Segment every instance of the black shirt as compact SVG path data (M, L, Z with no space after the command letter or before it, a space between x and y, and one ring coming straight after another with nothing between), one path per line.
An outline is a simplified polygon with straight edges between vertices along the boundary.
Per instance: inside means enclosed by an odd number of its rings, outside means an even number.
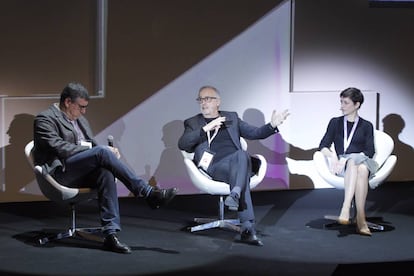
M217 134L213 140L210 145L210 150L215 154L212 162L216 162L229 155L237 151L237 149L232 140L225 126L223 125L222 125ZM207 118L205 119L207 124L216 118ZM210 138L214 134L214 130L210 132Z

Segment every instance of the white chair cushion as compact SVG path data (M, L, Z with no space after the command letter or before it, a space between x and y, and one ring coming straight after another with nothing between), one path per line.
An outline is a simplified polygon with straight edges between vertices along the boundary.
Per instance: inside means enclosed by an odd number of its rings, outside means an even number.
M391 137L387 134L381 131L375 129L374 134L375 154L373 158L378 164L380 168L381 167L389 156L390 156L392 152L394 147L394 143Z
M380 185L389 175L392 171L396 163L397 159L395 155L391 155L394 147L394 143L391 137L387 134L383 132L378 130L374 130L374 138L375 150L376 152L373 158L378 164L379 168L376 174L369 181L369 186L373 189ZM336 188L340 189L344 189L344 181L343 177L336 176L330 172L329 167L327 160L324 155L319 151L315 151L313 159L314 165L320 176L329 184Z
M231 192L228 184L224 182L216 181L209 178L201 172L193 162L194 153L189 153L181 150L181 152L184 158L184 162L189 176L192 182L200 191L213 195L227 195ZM252 176L250 182L250 189L254 188L264 179L267 168L267 162L265 158L261 155L256 154L255 157L259 159L261 163L258 173ZM245 151L247 148L247 143L242 137L241 140L242 147Z

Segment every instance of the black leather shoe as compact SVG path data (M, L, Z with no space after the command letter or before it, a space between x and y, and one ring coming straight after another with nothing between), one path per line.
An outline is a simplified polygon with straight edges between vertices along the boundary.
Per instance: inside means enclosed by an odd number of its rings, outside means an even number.
M256 234L255 234L250 231L247 230L241 233L241 237L240 242L252 245L258 246L262 246L264 245L262 241L258 238Z
M146 199L146 200L151 209L156 209L164 205L167 205L175 196L177 192L177 188L164 189L160 189L156 187L154 187L151 192L149 196Z
M104 238L104 249L105 249L109 251L118 252L116 253L130 254L131 252L131 248L126 245L120 242L118 238L115 234L111 234Z

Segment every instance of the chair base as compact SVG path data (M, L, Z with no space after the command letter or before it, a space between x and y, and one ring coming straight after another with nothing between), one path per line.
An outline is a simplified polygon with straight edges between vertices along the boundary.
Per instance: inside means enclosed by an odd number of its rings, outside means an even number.
M333 220L335 222L328 223L323 226L326 228L328 228L337 227L341 225L338 221L339 216L329 215L325 215L324 218L329 220ZM366 218L367 224L369 229L379 231L384 231L384 226L382 225L371 222L368 220L372 220L375 218ZM351 219L350 225L356 225L356 223L355 219Z
M240 223L239 219L221 219L201 218L196 218L193 220L197 223L201 223L200 225L194 226L190 228L190 231L193 232L210 229L217 228L226 229L238 232L240 232Z
M39 237L38 242L40 245L44 245L50 242L64 239L72 237L79 237L86 240L99 242L103 242L103 238L101 234L102 230L101 226L96 228L83 228L69 229L66 231L55 234L51 236L40 238Z

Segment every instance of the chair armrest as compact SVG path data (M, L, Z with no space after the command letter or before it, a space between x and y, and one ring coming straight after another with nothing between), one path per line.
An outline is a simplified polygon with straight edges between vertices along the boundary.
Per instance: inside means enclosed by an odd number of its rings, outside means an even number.
M327 158L325 157L321 151L316 151L313 156L313 162L316 170L323 179L330 185L336 188L340 189L344 189L344 179L341 177L334 175L329 169Z
M48 199L60 201L63 200L69 200L76 197L79 193L79 189L75 188L69 188L64 186L60 184L49 174L44 174L41 166L38 165L34 168L37 180L37 181L42 192Z
M391 173L396 163L397 159L398 158L394 155L390 155L385 161L383 165L379 168L374 177L370 179L369 183L370 189L374 189L382 183Z
M226 195L230 193L230 187L227 183L211 179L204 175L205 173L201 172L194 163L192 159L193 157L193 153L188 153L184 151L181 151L184 158L184 162L189 176L192 182L199 190L207 193L213 195ZM265 158L261 155L256 154L255 157L259 159L261 164L257 173L251 177L250 182L250 188L252 189L256 187L264 178L266 173L267 167L267 162Z
M267 162L263 155L257 154L255 154L254 157L258 158L260 161L260 166L258 172L251 177L250 180L250 189L254 189L264 178L267 170Z
M213 180L208 178L202 174L191 159L184 158L184 162L188 173L191 180L196 187L200 190L207 193L214 195L224 195L230 193L230 189L228 184L223 182Z

